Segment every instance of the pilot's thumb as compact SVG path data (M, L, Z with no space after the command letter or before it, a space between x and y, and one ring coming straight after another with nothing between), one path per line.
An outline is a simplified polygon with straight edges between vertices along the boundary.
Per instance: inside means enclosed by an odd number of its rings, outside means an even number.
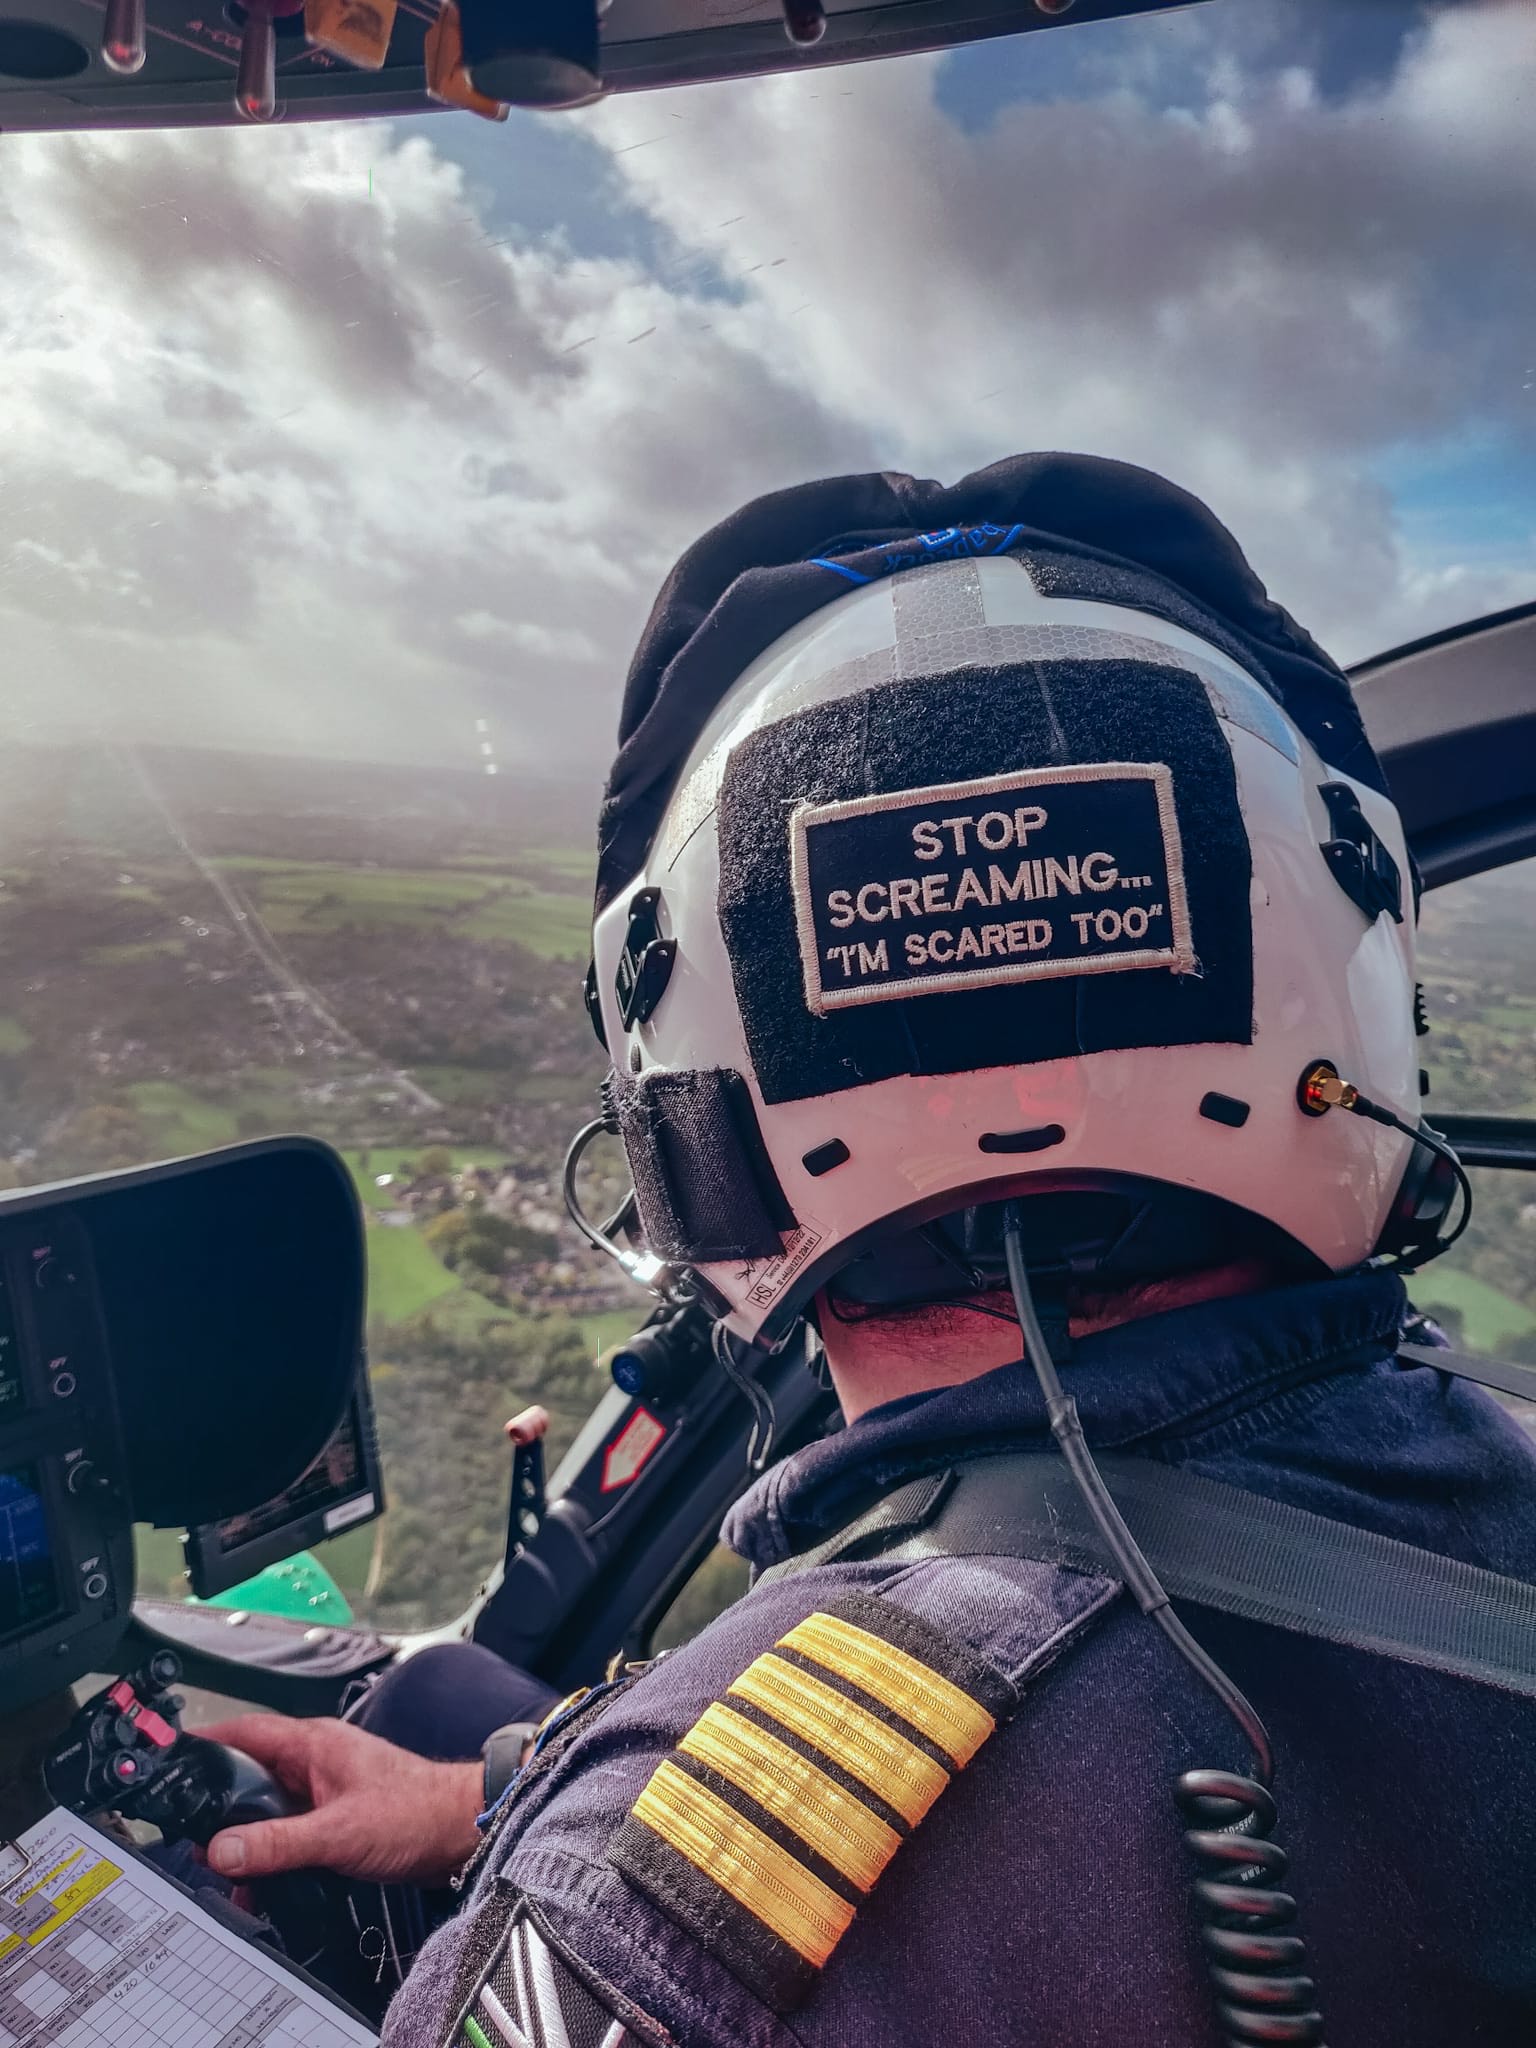
M287 1818L253 1823L223 1831L212 1838L206 1850L209 1865L220 1874L241 1883L280 1872L322 1866L329 1861L327 1849L334 1850L335 1830L322 1808Z

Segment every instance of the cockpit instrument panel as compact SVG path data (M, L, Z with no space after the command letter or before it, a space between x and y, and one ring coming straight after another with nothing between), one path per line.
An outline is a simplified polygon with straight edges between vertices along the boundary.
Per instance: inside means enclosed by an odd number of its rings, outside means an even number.
M24 1409L23 1385L19 1361L19 1343L10 1287L6 1277L0 1274L0 1427Z
M192 1589L199 1598L210 1598L239 1584L267 1566L380 1516L384 1506L371 1394L365 1372L360 1372L357 1387L340 1426L319 1456L292 1486L247 1513L190 1528L183 1545Z
M0 1227L0 1702L10 1706L73 1678L85 1662L107 1658L127 1621L132 1592L132 1567L122 1439L88 1239L76 1217L53 1210Z
M134 1521L180 1527L215 1521L242 1576L259 1567L262 1543L286 1555L295 1523L329 1529L366 1518L380 1499L362 1351L364 1264L358 1195L340 1157L311 1139L271 1139L205 1156L0 1195L0 1715L28 1705L92 1670L107 1670L132 1616Z
M0 1642L56 1616L59 1605L58 1578L54 1563L52 1535L39 1487L39 1471L34 1465L0 1468Z

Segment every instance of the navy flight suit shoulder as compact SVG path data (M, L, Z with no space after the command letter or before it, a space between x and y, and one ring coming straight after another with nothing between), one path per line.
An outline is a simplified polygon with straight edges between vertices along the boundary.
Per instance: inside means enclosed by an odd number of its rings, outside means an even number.
M1003 2047L1134 2041L1146 2048L1217 2048L1220 2036L1193 1926L1173 1782L1190 1765L1244 1765L1229 1723L1109 1579L1018 1559L844 1562L764 1585L612 1700L510 1798L463 1914L430 1943L388 2017L387 2046L482 2042L463 2015L501 1929L524 1916L541 1953L575 1974L612 2020L611 2038L695 2048L915 2048L953 2036ZM1430 2048L1451 2040L1508 2048L1536 2040L1536 1829L1536 1704L1467 1682L1191 1608L1186 1619L1258 1705L1275 1738L1280 1825L1330 2038L1361 2048ZM1522 1433L1479 1392L1391 1357L1404 1304L1398 1282L1377 1274L1177 1312L1079 1344L1068 1372L1096 1446L1165 1460L1498 1571L1536 1580L1536 1458ZM734 1512L731 1539L763 1567L842 1525L864 1498L969 1454L1042 1443L1045 1425L1031 1375L1009 1367L964 1386L894 1404L780 1466Z

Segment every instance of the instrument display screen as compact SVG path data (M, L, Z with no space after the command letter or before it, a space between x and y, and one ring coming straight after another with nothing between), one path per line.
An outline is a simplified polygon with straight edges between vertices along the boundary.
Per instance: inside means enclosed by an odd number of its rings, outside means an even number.
M355 1406L320 1455L294 1485L256 1509L212 1526L217 1549L225 1553L242 1548L307 1516L323 1514L328 1535L374 1514L376 1502L368 1484L361 1438L361 1424Z
M0 1469L0 1641L32 1628L59 1611L58 1585L47 1515L34 1466Z

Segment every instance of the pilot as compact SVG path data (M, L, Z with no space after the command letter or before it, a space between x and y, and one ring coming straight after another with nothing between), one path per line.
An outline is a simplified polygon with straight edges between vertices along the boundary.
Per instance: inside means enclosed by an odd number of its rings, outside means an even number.
M242 1877L305 1863L462 1889L462 1907L426 1944L387 2014L385 2042L413 2048L737 2048L1322 2041L1376 2048L1536 2040L1536 1703L1525 1693L1303 1630L1188 1606L1195 1645L1138 1611L1135 1571L1072 1547L1015 1543L994 1476L1080 1422L1087 1451L1183 1480L1216 1481L1494 1574L1536 1580L1536 1465L1524 1435L1480 1392L1395 1356L1407 1313L1403 1275L1449 1235L1446 1163L1420 1131L1412 860L1341 671L1263 590L1232 538L1201 503L1149 473L1084 457L1028 456L943 488L894 475L833 480L757 502L699 542L666 583L631 673L604 822L592 992L612 1065L606 1100L626 1146L649 1250L709 1305L732 1373L812 1320L846 1426L764 1468L726 1530L759 1574L752 1590L686 1646L556 1708L530 1749L515 1726L486 1785L477 1762L424 1760L356 1726L247 1718L218 1731L273 1766L314 1810L215 1839L214 1866ZM1174 1790L1190 1768L1252 1769L1203 1652L1271 1729L1279 1822L1261 1794L1211 1795L1193 1860ZM991 1471L992 1519L953 1514ZM1212 1907L1223 1875L1250 1888L1224 1923Z

